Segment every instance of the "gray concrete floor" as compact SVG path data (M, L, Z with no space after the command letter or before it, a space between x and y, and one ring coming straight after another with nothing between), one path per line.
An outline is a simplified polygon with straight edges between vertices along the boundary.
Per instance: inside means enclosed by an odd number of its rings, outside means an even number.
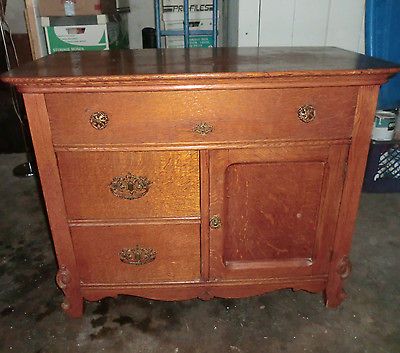
M343 353L360 352L400 352L400 194L363 195L352 253L353 272L346 284L348 299L336 310L325 309L320 295L286 290L255 297L237 300L214 300L207 302L197 300L167 303L123 296L86 304L85 316L80 319L69 319L60 308L62 297L54 282L56 267L46 219L35 179L19 179L12 176L11 169L25 160L23 154L0 155L0 352L38 353L79 352L172 352L219 352L339 352Z

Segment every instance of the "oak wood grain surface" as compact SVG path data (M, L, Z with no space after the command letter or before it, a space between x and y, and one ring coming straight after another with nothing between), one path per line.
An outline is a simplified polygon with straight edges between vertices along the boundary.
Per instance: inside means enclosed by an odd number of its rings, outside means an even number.
M24 97L28 115L32 120L29 125L32 136L32 140L35 147L35 153L42 188L57 259L58 268L66 270L62 281L58 284L65 294L65 298L62 307L70 316L75 317L82 315L83 303L80 289L79 274L72 242L69 231L64 200L60 197L63 193L60 177L58 172L56 156L52 147L50 127L48 123L48 117L43 95L29 95Z
M316 88L261 90L160 92L63 94L47 94L46 99L55 146L70 146L88 144L98 145L121 144L199 142L205 143L234 141L280 139L327 139L350 138L351 134L358 90L354 87L331 87L329 88ZM311 104L316 110L316 118L308 124L298 120L298 108ZM89 121L92 114L97 112L105 112L110 120L103 130L94 129ZM197 124L206 123L214 129L205 136L195 132Z
M133 153L115 152L88 152L58 153L57 155L68 218L72 220L87 219L91 220L118 219L139 219L163 217L181 217L200 216L200 192L199 157L197 151L188 151L186 152L137 152ZM146 177L150 183L146 194L136 199L127 199L114 195L110 188L111 183L115 177L124 177L129 173L138 177Z
M200 251L199 224L165 224L163 225L138 225L105 227L101 226L87 227L71 227L71 233L78 265L80 269L80 279L83 284L135 284L160 282L195 281L200 281ZM156 254L154 261L141 265L128 264L121 261L120 252L124 249L135 249L136 245L141 248L154 250Z
M347 278L351 269L351 263L348 262L352 239L359 203L363 181L364 173L368 155L370 140L371 125L373 124L375 111L379 92L379 86L372 86L368 87L363 87L359 90L357 109L355 116L353 132L355 136L349 152L346 174L339 217L330 266L329 275L329 279L325 293L326 306L331 307L337 307L345 299L346 295L343 286L343 279ZM345 264L343 273L341 267L343 263Z
M341 49L329 47L273 47L253 48L212 48L166 49L128 50L94 52L70 52L58 53L33 62L24 66L19 69L8 72L3 77L4 81L17 83L19 79L28 79L33 83L40 80L75 77L77 81L86 81L92 78L106 77L111 81L113 76L117 76L120 80L123 76L151 79L159 81L164 78L179 77L205 78L214 76L241 77L253 77L260 76L267 77L277 75L289 76L296 73L303 73L304 76L321 75L323 71L328 72L332 75L339 72L351 75L361 72L366 74L376 72L386 73L398 71L398 65Z
M348 148L346 144L332 147L321 145L310 147L297 147L210 151L210 215L220 215L222 222L222 227L210 230L210 242L211 259L210 270L211 278L258 278L291 275L312 275L326 273L329 262L329 251L334 238L344 174L336 171L343 170Z

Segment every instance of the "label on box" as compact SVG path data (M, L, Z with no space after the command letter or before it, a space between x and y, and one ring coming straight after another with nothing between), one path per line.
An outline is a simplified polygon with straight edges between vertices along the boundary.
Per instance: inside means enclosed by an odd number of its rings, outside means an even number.
M192 4L194 5L189 5L189 11L192 12L212 12L213 10L213 4ZM184 9L184 5L173 4L175 5L164 5L163 7L163 11L164 13L175 12L182 12L183 14Z
M65 14L67 16L75 16L75 4L74 0L65 0L64 4Z
M192 48L209 48L213 47L213 37L211 36L190 36L189 39L189 47ZM183 48L184 46L184 41L183 37L167 37L166 40L166 44L168 48Z

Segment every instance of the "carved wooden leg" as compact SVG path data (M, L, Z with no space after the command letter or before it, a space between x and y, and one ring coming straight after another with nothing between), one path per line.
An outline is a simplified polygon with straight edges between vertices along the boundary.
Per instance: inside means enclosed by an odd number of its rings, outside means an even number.
M62 309L72 318L78 318L82 316L83 314L83 298L79 295L72 296L66 295L62 304L61 305Z
M72 280L71 274L66 266L61 266L58 271L56 276L56 280L57 284L64 294L64 300L60 307L71 317L77 318L82 316L83 312L83 298L80 293L79 287L79 283L73 283L78 281L76 279Z
M343 288L343 280L349 276L351 272L351 263L348 256L343 256L336 264L335 269L329 276L329 277L326 289L324 293L326 307L335 308L339 306L347 296Z

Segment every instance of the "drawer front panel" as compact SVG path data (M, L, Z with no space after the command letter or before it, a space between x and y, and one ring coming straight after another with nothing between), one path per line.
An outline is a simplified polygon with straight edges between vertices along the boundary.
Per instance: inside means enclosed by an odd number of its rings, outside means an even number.
M200 251L199 224L180 224L174 225L164 224L162 225L138 225L105 227L101 226L91 227L71 227L71 231L74 248L82 282L86 284L116 284L133 283L138 284L164 281L168 282L185 281L197 281L200 277Z
M58 145L90 145L156 143L197 143L278 139L326 139L351 137L352 127L358 91L358 87L330 87L326 88L261 89L253 90L149 92L116 93L54 94L45 95L51 124L54 143ZM310 122L307 109L311 106L315 111L315 118ZM299 114L305 116L305 122L299 118Z
M140 219L160 217L199 217L200 213L199 168L199 157L197 151L176 152L61 152L57 154L58 161L68 218L73 220L86 219L100 220L115 219Z

